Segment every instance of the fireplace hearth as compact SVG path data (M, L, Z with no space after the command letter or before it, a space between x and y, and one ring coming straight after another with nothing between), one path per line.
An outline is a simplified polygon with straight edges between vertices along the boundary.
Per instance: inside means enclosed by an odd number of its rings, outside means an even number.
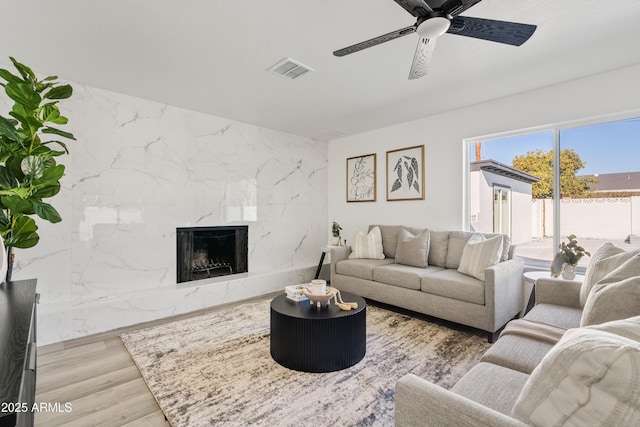
M217 226L213 227L197 227L177 228L177 279L178 283L247 272L248 268L247 254L248 250L248 226Z

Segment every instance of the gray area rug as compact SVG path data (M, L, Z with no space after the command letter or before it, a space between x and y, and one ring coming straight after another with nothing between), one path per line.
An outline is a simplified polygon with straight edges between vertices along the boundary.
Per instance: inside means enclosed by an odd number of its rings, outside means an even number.
M452 329L373 306L367 306L367 352L363 360L351 368L333 373L314 374L292 371L277 364L270 356L269 327L269 301L263 301L125 334L121 338L166 417L174 427L205 426L393 426L395 381L410 372L448 389L475 364L489 345L483 336Z

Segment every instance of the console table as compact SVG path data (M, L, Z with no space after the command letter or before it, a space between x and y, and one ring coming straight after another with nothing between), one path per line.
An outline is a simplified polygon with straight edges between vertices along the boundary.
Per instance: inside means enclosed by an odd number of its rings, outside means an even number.
M36 307L38 296L36 292L36 279L13 281L0 284L0 403L4 406L0 412L0 427L9 426L33 426L33 413L31 409L35 401L36 371Z

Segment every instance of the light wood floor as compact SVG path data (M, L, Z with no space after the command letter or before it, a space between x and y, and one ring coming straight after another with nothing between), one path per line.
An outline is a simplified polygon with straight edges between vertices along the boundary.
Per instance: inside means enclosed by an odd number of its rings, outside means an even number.
M35 413L35 425L44 427L63 426L67 427L78 426L82 427L97 426L129 426L142 427L169 426L157 404L121 341L119 335L124 332L136 330L198 315L217 311L248 302L246 300L129 327L45 346L38 347L36 402L54 404L59 401L62 411L44 411ZM279 293L264 296L251 299L250 301L271 299ZM64 412L65 404L70 404L72 410Z

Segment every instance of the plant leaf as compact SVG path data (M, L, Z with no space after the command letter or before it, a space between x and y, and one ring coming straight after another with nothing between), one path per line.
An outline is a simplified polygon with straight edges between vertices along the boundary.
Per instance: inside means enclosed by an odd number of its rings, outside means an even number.
M32 200L33 208L36 214L40 217L52 223L57 223L62 220L59 214L55 208L51 205L47 203L37 200Z
M6 190L11 189L18 186L18 181L14 177L12 173L4 166L0 166L0 188Z
M72 96L73 90L69 84L65 85L54 87L45 94L44 97L50 99L66 99Z
M59 193L61 187L59 183L53 183L55 184L50 184L39 187L32 193L32 196L41 199L49 198L54 196Z
M41 97L38 93L34 91L28 83L8 83L5 87L5 91L10 98L15 101L21 104L30 110L34 110L38 108L41 101Z
M54 128L50 127L45 127L42 131L42 133L50 134L54 134L65 137L66 138L74 140L77 139L71 133Z
M392 186L390 193L391 192L393 192L397 190L401 187L401 183L399 179L397 179Z
M15 128L9 120L1 116L0 117L0 134L12 141L19 142L21 141L21 137Z
M5 69L0 69L0 78L2 78L8 82L9 83L19 83L24 81L7 70Z
M32 218L21 215L16 218L15 225L11 231L11 236L5 240L5 244L7 247L28 248L35 246L39 241L39 237L36 231L38 228L35 222Z
M420 192L420 190L419 185L417 180L415 181L414 182L414 188L419 194Z
M64 174L65 169L65 165L55 165L53 166L47 167L44 172L41 178L43 182L47 181L48 182L56 182L60 180Z
M2 204L12 211L12 213L24 213L30 211L32 208L32 203L27 200L16 195L8 195L10 196L5 196L1 198Z
M21 163L21 169L26 179L31 182L35 181L39 179L43 176L45 168L45 160L41 157L31 155L24 158Z
M35 82L36 81L36 77L34 72L27 66L18 62L13 57L9 57L15 67L20 73L25 80L33 81Z
M52 141L48 141L41 143L44 145L52 144L54 143L59 145L63 148L64 152L55 152L57 153L61 153L55 155L65 154L69 154L69 152L67 146L63 142L55 140L50 140Z

